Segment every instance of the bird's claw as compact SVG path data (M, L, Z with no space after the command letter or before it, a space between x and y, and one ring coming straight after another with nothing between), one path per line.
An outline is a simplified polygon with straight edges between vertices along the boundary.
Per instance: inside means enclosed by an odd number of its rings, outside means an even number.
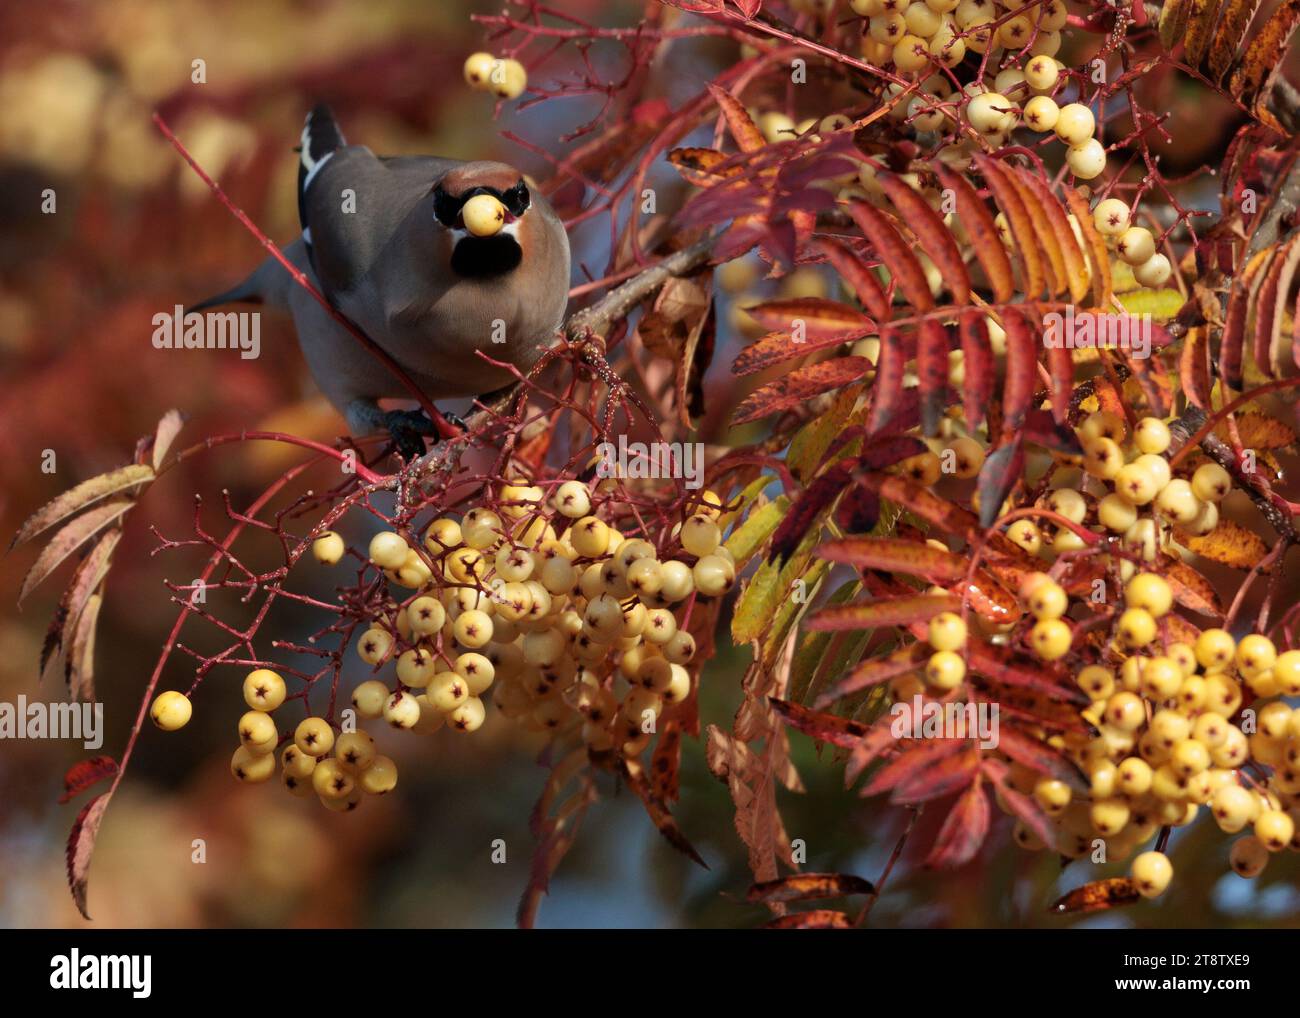
M437 434L432 421L420 410L392 410L385 414L385 426L403 459L409 462L422 455L425 451L424 437Z
M438 431L433 421L422 410L394 410L385 413L385 425L400 454L408 462L425 453L424 437L433 436L437 441ZM448 423L462 431L467 430L468 426L461 417L453 413L443 411L442 416Z

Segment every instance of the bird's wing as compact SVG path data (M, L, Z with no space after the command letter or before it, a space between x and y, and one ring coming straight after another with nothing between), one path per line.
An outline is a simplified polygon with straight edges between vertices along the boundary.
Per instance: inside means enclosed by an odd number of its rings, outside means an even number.
M310 259L327 297L345 293L367 275L372 263L404 218L454 162L430 157L379 158L365 146L347 145L328 108L319 105L309 115L303 130L299 178L299 212Z

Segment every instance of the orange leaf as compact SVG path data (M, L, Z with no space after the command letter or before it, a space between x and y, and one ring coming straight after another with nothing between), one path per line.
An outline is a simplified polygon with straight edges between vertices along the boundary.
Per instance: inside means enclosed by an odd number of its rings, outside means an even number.
M758 151L766 145L766 139L750 117L744 106L730 94L715 84L710 83L708 88L721 110L729 130L739 149L743 152L749 153Z
M1243 570L1250 569L1267 554L1267 545L1258 535L1229 519L1221 519L1215 530L1206 536L1188 538L1182 542L1193 553L1219 563Z
M1142 899L1136 883L1131 877L1112 877L1091 882L1074 889L1060 898L1049 908L1049 912L1058 914L1087 913L1131 905Z
M801 368L780 379L758 389L743 400L733 413L732 424L738 425L789 409L821 394L862 378L870 367L870 362L864 357L849 356L821 362Z

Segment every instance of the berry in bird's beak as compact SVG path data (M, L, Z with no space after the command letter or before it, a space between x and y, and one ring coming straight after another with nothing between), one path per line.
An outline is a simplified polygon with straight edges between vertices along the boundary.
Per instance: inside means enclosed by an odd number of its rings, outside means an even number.
M500 232L507 222L507 212L505 206L494 196L487 194L480 194L472 197L463 205L462 218L467 231L476 237L491 237Z

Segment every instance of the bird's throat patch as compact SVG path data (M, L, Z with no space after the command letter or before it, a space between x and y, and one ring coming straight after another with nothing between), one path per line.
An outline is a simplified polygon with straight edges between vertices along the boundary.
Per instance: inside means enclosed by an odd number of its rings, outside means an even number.
M522 250L515 237L504 233L489 237L466 236L459 240L454 247L451 260L451 268L460 276L470 278L488 278L506 274L518 267L522 259Z

